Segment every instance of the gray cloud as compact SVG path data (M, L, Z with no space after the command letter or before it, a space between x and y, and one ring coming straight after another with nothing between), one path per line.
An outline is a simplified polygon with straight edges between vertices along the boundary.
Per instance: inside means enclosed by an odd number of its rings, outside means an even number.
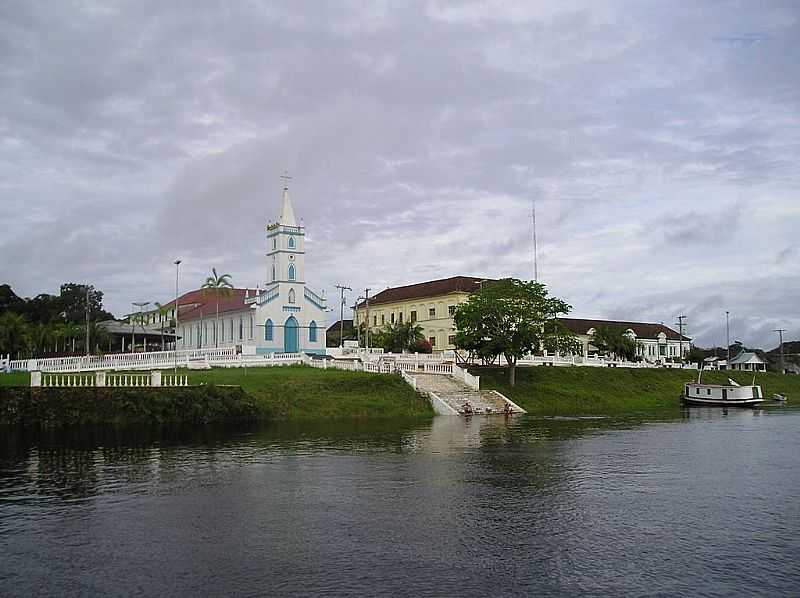
M265 281L263 224L278 213L281 171L290 169L296 211L308 225L308 281L329 293L337 281L375 289L453 274L531 277L530 201L537 199L541 277L581 315L665 321L685 312L698 343L718 343L719 313L736 313L737 337L749 344L769 344L776 324L800 338L796 236L800 226L797 117L800 110L800 12L792 1L759 6L743 1L683 6L619 1L597 3L525 2L324 4L242 3L7 3L0 7L0 85L4 97L0 117L0 277L27 295L53 290L64 280L88 280L105 290L109 307L123 313L132 300L169 300L176 256L183 257L182 285L195 287L213 266L232 274L237 284L254 286Z

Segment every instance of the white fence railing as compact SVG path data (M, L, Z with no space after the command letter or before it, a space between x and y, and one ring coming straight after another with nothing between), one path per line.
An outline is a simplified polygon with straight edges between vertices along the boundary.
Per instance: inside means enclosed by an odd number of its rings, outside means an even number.
M31 386L38 387L161 387L188 386L188 377L184 374L164 374L160 371L152 371L148 373L116 373L112 374L105 371L100 371L92 373L51 373L35 371L31 373Z
M200 349L172 351L59 358L38 359L11 361L11 370L68 373L73 372L106 371L167 369L174 367L190 367L192 363L202 362L211 366L228 367L250 367L280 365L288 363L299 363L301 359L300 353L276 353L257 355L237 354L233 348Z

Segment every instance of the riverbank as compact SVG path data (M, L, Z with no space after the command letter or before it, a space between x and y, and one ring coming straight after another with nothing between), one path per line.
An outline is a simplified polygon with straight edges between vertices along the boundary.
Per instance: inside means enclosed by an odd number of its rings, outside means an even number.
M584 415L615 415L645 413L675 413L681 410L680 396L684 383L696 380L698 371L688 370L573 367L541 367L517 368L515 387L508 386L508 371L504 368L470 368L471 373L481 376L481 388L498 390L533 415L579 416ZM767 400L775 393L787 394L790 404L800 401L800 377L770 373L757 373L755 382L761 385ZM745 372L710 372L703 372L703 382L724 384L729 377L741 384L751 384L754 374Z
M0 423L18 420L46 425L85 423L162 423L219 422L241 420L287 419L298 420L344 418L433 417L433 411L428 400L419 395L398 376L336 370L321 370L299 365L265 368L217 368L209 370L178 371L188 376L190 387L184 388L104 389L98 388L27 388L31 381L27 373L0 374ZM217 407L219 393L226 395L239 392L240 410L229 404L224 410ZM184 400L184 394L194 398ZM213 396L209 396L210 389L214 389Z
M0 424L51 427L83 425L173 424L199 424L256 421L269 418L271 414L268 408L248 395L239 387L200 386L196 387L142 388L114 388L92 387L72 388L7 386L0 387Z

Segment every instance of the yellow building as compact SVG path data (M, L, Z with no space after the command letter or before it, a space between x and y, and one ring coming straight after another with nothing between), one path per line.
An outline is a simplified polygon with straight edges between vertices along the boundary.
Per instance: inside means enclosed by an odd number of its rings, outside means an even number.
M453 315L457 305L467 300L470 293L478 289L485 279L462 276L456 277L385 289L369 299L369 309L365 300L356 306L354 318L359 327L366 321L368 312L370 331L377 332L386 324L412 322L422 326L424 336L431 344L434 351L454 349L455 331Z

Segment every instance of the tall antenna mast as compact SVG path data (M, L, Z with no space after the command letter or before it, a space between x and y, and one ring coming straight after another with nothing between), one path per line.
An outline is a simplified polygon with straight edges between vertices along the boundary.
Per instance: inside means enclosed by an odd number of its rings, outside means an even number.
M532 234L533 256L534 277L534 281L538 283L538 256L537 243L536 220L536 206L535 197L532 200Z

